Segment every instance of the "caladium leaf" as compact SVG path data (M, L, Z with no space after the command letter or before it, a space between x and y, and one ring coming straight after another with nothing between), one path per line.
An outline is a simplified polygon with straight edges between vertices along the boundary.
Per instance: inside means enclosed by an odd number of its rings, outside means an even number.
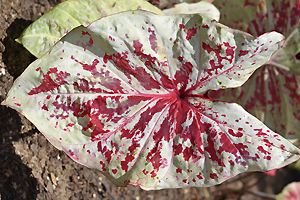
M299 24L295 27L292 28L294 28L292 32L288 35L284 48L280 49L273 58L271 63L277 67L288 70L292 73L299 76L300 74L300 24ZM300 11L300 3L299 5L299 13ZM298 19L300 23L300 15Z
M279 47L283 37L275 32L267 33L255 39L251 36L224 26L198 15L159 16L148 12L135 11L120 13L97 20L88 27L79 27L73 30L54 46L50 53L32 63L15 82L4 103L20 112L36 125L39 130L58 148L63 150L74 160L89 167L99 169L116 184L121 185L131 184L140 186L144 189L155 189L215 185L242 172L260 170L269 170L281 167L299 159L299 150L279 135L273 132L257 119L249 114L236 104L218 102L208 98L206 94L209 90L227 87L237 87L244 83L253 71L266 62Z
M218 9L212 4L206 1L201 1L197 3L185 3L177 4L172 8L163 10L164 13L168 15L177 14L200 14L203 16L208 17L217 21L219 21L220 17L220 13Z
M47 53L55 43L59 41L63 36L74 28L82 25L87 26L92 22L102 17L124 11L141 9L157 13L161 13L161 11L156 7L144 0L72 0L68 0L61 3L56 6L33 23L27 28L17 40L20 43L31 53L38 58Z
M299 65L299 60L295 57L298 52L300 52L299 38L300 4L300 0L276 0L272 1L262 0L243 0L239 1L221 0L214 0L213 2L221 11L221 22L229 26L249 32L251 34L256 36L269 31L277 31L283 33L287 38L287 42L284 49L281 49L272 60L276 64L280 67L285 68L288 70Z
M297 0L291 0L259 1L255 0L237 1L215 0L214 2L222 11L221 21L227 25L240 28L254 35L258 35L266 31L270 31L274 30L282 32L288 38L283 48L276 53L267 65L259 69L248 81L242 88L232 90L218 91L219 94L213 94L214 97L219 96L219 100L226 100L239 103L248 111L253 114L261 120L273 130L283 135L294 142L300 138L300 65L299 59L300 45L299 25L300 17L300 2ZM237 17L239 13L249 13L237 21L229 21L233 18ZM239 9L235 12L229 9L234 6L230 4L240 4Z
M221 11L221 22L226 25L230 25L234 28L242 30L248 30L249 24L250 23L256 19L256 14L261 11L261 7L263 1L259 0L241 0L237 1L227 0L213 0L213 4Z

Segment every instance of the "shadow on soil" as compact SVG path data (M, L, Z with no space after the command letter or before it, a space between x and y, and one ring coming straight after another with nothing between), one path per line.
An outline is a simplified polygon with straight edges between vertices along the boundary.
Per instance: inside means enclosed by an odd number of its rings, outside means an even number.
M10 75L12 75L15 80L26 68L27 68L29 64L33 62L36 58L29 52L20 44L15 41L21 34L26 27L31 24L32 21L21 19L17 19L13 21L13 22L9 27L6 32L7 33L7 37L3 40L3 45L5 46L5 50L3 53L3 61L6 66L6 68Z
M33 135L36 130L32 130L29 132L21 134L22 121L16 111L13 110L4 106L0 106L0 198L1 200L36 199L37 193L37 180L32 175L31 169L23 163L19 155L15 154L15 149L12 143L13 141L17 141L25 137ZM20 45L14 41L30 22L22 19L16 19L7 30L7 36L3 41L6 50L3 53L3 62L5 63L7 71L15 78L19 76L24 70L35 58L25 49ZM1 96L0 101L3 100Z
M16 141L34 134L35 130L25 133L21 134L21 121L16 111L6 107L0 105L0 120L1 124L0 129L0 156L1 160L0 165L0 191L1 199L4 200L30 199L35 200L37 193L37 180L32 176L31 169L24 164L19 156L15 152L12 142Z

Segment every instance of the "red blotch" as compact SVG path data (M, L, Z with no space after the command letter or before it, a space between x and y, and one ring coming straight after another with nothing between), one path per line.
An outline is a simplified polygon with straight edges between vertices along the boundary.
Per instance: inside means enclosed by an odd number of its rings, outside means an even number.
M74 123L69 123L68 122L67 127L73 127L74 125Z
M203 149L210 155L210 159L217 162L219 166L225 166L222 160L218 157L217 152L217 150L215 148L215 139L217 135L216 130L215 130L211 128L211 124L206 123L202 123L201 126L203 126L203 128L208 135L207 140L207 146Z
M220 154L224 151L232 154L235 155L239 152L238 151L237 149L225 133L221 133L220 142L221 146L219 147L218 152Z
M116 169L112 169L112 173L115 174L116 174L118 170Z
M151 47L152 50L156 52L157 50L157 38L154 30L150 28L148 28L148 32L150 33L149 38L150 43Z
M102 171L106 171L105 167L105 163L104 162L100 160L100 163Z
M162 146L159 142L159 144L156 144L154 148L152 149L151 150L148 154L146 158L146 161L151 163L155 171L158 171L161 167L163 164L163 160L161 154L161 150Z
M180 154L181 152L182 154L183 149L181 144L175 145L175 143L173 147L174 151L174 154L175 156Z
M80 61L75 58L73 57L75 56L71 56L71 59L75 61L77 63L81 65L82 65L83 69L89 71L94 75L96 75L100 73L98 72L96 67L99 63L99 60L98 59L94 59L92 63L93 64L87 64Z
M264 159L269 160L271 160L271 156L265 156Z
M129 80L130 82L132 78L131 76L135 77L141 84L145 89L150 90L156 88L156 89L160 89L160 84L152 77L150 73L146 71L143 67L139 66L132 66L128 58L127 52L123 52L125 53L118 53L110 55L105 54L103 58L104 63L107 63L109 60L113 62L117 68L125 74ZM151 58L147 56L148 61L145 61L149 68L150 66L151 68L155 61L154 57ZM134 45L135 51L140 50L139 48L143 48L140 45L140 43L134 42Z
M129 162L132 162L133 161L135 157L130 153L127 153L124 161L121 161L121 166L123 171L124 170L126 173L128 170L128 166Z
M215 173L210 173L210 178L213 179L217 179L218 177L219 176Z
M182 29L186 28L185 27L185 25L181 23L180 25L179 23L179 28Z
M90 33L87 31L82 31L82 35L85 36L87 35L90 36Z
M184 58L180 56L179 55L178 60L181 64L180 69L176 71L174 83L175 81L175 84L181 83L180 84L179 92L181 93L184 92L186 88L189 81L189 77L192 71L193 67L193 66L190 62L186 61L184 61Z
M70 74L66 72L60 71L59 72L57 68L50 68L46 74L43 74L43 76L41 84L37 87L33 88L28 94L28 95L32 95L37 94L44 92L52 91L59 88L60 86L65 84L67 83L65 79L70 75Z
M109 163L110 163L112 156L113 151L108 149L107 146L102 147L102 144L100 140L97 145L98 149L98 152L102 153L105 157L108 164Z
M257 148L261 153L266 154L271 154L269 152L265 150L262 146L258 146L258 148Z
M238 150L242 156L246 156L246 157L250 155L250 153L245 149L248 149L248 146L242 143L238 143L236 144L235 145L235 146Z
M208 29L210 27L206 24L204 24L203 23L202 28Z
M157 175L155 171L154 170L150 172L152 178L156 177L156 175Z
M190 27L187 31L186 39L189 40L194 36L195 36L197 32L197 28L193 27L191 29Z
M269 135L265 133L264 133L262 129L254 129L254 131L258 131L259 132L255 135L259 137L264 136L262 137L267 136Z
M238 131L235 133L232 129L228 129L228 133L233 136L238 137L242 137L243 136L243 132L239 131Z
M183 156L185 161L189 161L190 157L191 158L193 151L192 147L186 147L183 152Z
M46 104L42 104L44 105L41 107L43 110L49 111L49 110Z
M239 53L239 55L237 56L241 57L246 55L250 52L247 50L240 50Z
M203 179L203 177L201 173L200 172L197 176L198 179Z
M88 42L89 46L92 46L94 43L93 39L91 37Z

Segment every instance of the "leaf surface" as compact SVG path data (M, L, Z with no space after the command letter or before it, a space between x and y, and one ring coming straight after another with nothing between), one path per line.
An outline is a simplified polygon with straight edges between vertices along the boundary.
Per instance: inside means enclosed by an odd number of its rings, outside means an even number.
M66 34L74 28L82 25L87 26L92 22L102 17L124 11L141 9L157 13L161 13L161 11L157 8L146 1L142 0L72 0L68 0L59 4L42 16L28 27L17 40L20 43L30 52L35 56L39 58L48 52L51 48L57 42Z
M300 85L299 87L300 79L299 77L283 69L278 68L271 65L265 65L256 71L250 78L241 88L228 90L222 90L210 92L209 97L224 101L237 102L245 107L246 110L268 125L268 127L299 145L298 141L299 137L299 132L300 108L299 104L300 100Z
M239 103L248 111L257 117L273 130L278 133L295 142L299 139L300 135L300 69L300 53L300 31L299 21L300 19L300 1L294 0L256 1L258 0L239 1L215 0L214 3L221 11L221 22L227 25L244 30L254 35L258 35L264 32L275 30L284 34L287 39L283 48L276 52L266 66L259 69L241 88L230 90L218 91L211 95L221 100L226 100ZM244 17L239 18L239 13L246 13ZM234 7L238 7L237 12L229 9Z
M220 13L218 9L212 4L206 1L201 1L197 3L186 3L174 4L176 5L172 8L167 9L163 10L164 14L170 15L179 14L199 14L203 16L208 17L217 21L219 21L220 17Z
M221 0L214 0L213 2L221 11L221 23L231 27L245 31L255 36L271 31L277 31L285 35L287 39L287 41L284 48L278 51L272 60L274 64L287 70L297 71L299 75L299 59L296 59L296 54L300 52L299 38L300 4L299 0L276 0L272 1L262 0L243 0L239 1Z
M207 97L207 92L213 89L239 86L281 46L282 35L274 32L268 33L256 38L224 26L198 15L159 16L148 12L137 11L122 13L106 17L96 21L86 28L77 27L56 44L50 53L32 63L15 83L4 103L17 110L27 117L56 147L63 150L74 160L89 167L99 169L117 185L136 185L146 189L157 189L216 185L242 172L262 170L263 171L281 167L299 159L299 150L286 140L271 130L236 104L219 102Z

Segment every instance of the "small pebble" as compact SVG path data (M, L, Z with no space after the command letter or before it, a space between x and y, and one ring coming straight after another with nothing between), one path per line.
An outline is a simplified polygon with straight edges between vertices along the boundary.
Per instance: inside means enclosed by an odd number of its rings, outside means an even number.
M50 173L51 182L52 182L54 186L57 186L57 180L54 174L52 173Z
M7 74L5 73L5 69L4 68L0 68L0 76Z

